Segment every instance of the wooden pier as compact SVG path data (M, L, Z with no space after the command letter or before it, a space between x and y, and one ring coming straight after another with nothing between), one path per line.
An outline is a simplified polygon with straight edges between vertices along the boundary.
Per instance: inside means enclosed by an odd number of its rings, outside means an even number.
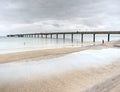
M52 39L54 34L55 36L56 34L56 39L60 38L59 37L59 35L63 35L63 39L65 40L66 39L66 35L69 34L71 35L71 40L73 43L74 39L74 34L80 34L81 36L81 42L85 41L84 40L84 34L92 34L93 36L93 42L97 41L96 40L96 34L107 34L107 40L109 43L110 39L110 35L113 34L120 34L120 31L90 31L84 32L86 31L81 32L80 30L80 32L79 31L75 32L57 32L43 33L36 33L22 34L17 34L7 35L7 37L26 37L31 38L29 37L38 38L36 37L40 38L38 37L44 38L42 37L48 38L48 35L50 39L51 38Z

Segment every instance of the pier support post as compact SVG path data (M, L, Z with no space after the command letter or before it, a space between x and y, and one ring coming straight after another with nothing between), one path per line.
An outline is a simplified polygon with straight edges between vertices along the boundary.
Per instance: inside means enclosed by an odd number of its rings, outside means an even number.
M71 40L73 43L73 32L71 35Z
M37 37L36 33L35 35L35 39Z
M31 34L32 39L33 38L33 34Z
M58 39L58 34L56 34L56 39Z
M43 38L43 34L41 34L41 38Z
M34 38L34 34L32 34L33 39Z
M39 39L39 34L37 36Z
M65 34L63 34L63 38L65 41Z
M81 43L83 43L83 32L81 35Z
M50 38L52 39L52 34L50 34Z
M110 34L108 34L108 43L110 40Z
M36 39L38 37L37 33L36 35Z
M93 35L93 42L95 42L95 32Z
M35 37L34 33L33 35L33 39Z
M47 34L45 34L46 39L47 38Z

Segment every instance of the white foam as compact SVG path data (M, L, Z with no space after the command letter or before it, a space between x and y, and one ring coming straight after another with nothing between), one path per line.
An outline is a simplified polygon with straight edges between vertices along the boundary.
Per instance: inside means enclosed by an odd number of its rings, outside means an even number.
M7 82L15 80L22 78L27 78L27 79L31 78L35 76L46 76L52 74L62 73L67 71L71 71L71 70L84 68L89 67L98 67L102 66L106 64L108 64L115 60L120 58L120 49L114 48L108 48L110 49L94 50L89 50L73 53L62 57L51 59L46 60L42 60L30 62L15 62L3 64L0 64L0 83L7 81Z

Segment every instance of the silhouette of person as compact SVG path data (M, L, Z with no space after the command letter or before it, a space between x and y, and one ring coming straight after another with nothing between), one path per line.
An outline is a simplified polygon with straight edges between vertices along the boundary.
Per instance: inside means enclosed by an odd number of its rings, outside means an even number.
M102 40L102 44L104 44L104 40Z

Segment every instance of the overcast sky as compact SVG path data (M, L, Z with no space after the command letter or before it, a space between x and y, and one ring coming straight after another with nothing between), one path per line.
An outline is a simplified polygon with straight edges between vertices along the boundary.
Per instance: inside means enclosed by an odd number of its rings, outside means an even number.
M80 30L78 31L84 30L82 31L95 30L119 30L120 28L120 0L0 0L0 35L4 35L14 33L28 33L41 32L60 31L75 31Z

